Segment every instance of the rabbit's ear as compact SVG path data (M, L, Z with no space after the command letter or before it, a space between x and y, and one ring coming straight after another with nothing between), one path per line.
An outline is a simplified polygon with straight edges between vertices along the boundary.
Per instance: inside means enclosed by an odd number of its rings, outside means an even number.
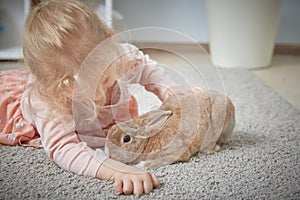
M155 111L151 111L146 115L148 115L149 121L142 127L138 136L137 137L143 138L147 138L152 136L159 132L163 127L165 124L168 117L172 115L172 111L170 110L153 110Z
M137 126L136 121L132 120L118 124L119 128L124 132L134 137L144 139L148 138L154 135L160 131L163 127L167 119L171 114L172 116L172 112L171 110L165 111L167 110L155 110L144 114L138 117L138 120L142 123Z

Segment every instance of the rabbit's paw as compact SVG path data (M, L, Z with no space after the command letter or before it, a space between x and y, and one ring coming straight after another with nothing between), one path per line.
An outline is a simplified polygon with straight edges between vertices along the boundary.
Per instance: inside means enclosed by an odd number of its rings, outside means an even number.
M220 146L216 144L214 148L214 152L216 152L220 151Z
M216 144L216 145L209 147L202 151L205 153L208 154L212 154L219 151L220 150L220 146Z

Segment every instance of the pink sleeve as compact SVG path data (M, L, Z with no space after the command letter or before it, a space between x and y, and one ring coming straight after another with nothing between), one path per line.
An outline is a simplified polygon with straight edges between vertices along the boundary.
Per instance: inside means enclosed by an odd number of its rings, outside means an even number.
M73 119L72 121L72 116L66 116L64 122L61 120L55 120L48 121L42 116L47 116L47 109L45 109L45 105L35 99L30 98L34 104L34 108L40 109L37 116L32 114L26 102L27 98L23 98L23 103L22 107L24 117L31 121L36 128L41 138L42 145L50 159L54 161L57 165L66 170L80 175L86 176L95 177L98 169L107 157L102 150L98 149L94 150L88 147L86 143L79 140L77 135L75 131L75 124Z
M157 62L153 60L147 55L146 55L136 47L133 45L128 44L124 44L125 48L129 48L129 62L131 62L130 77L130 81L133 83L139 83L144 86L145 86L146 90L153 92L155 94L162 100L165 92L169 87L176 86L177 84L172 80L170 78L165 72L165 70L161 67L157 67Z

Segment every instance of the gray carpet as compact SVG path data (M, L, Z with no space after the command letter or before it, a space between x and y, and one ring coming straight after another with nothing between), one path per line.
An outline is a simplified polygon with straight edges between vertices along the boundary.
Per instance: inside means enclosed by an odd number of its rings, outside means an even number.
M198 154L188 162L170 165L154 170L160 180L161 186L148 195L137 196L119 196L113 191L112 182L78 176L60 169L48 159L43 150L31 148L0 146L0 199L137 199L300 199L300 112L292 107L270 88L265 85L248 71L240 69L229 69L221 71L227 93L233 101L236 107L236 125L235 134L229 144L222 147L221 151L213 155Z

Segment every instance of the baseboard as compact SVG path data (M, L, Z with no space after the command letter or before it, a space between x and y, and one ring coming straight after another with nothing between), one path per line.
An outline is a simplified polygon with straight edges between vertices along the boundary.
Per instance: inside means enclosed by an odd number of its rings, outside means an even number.
M160 42L138 42L133 44L135 45L144 51L150 49L153 51L154 50L161 50L175 52L173 51L186 52L209 52L209 47L208 43L178 43Z
M299 45L289 44L276 44L274 48L274 54L278 54L295 55L300 55L300 43Z
M145 48L150 48L159 50L162 49L162 50L175 51L196 52L202 49L208 53L209 53L209 44L207 43L192 44L190 43L163 43L165 42L159 43L140 42L135 44L137 45L137 46L144 49ZM294 55L300 55L300 44L294 45L296 44L275 44L274 49L274 54Z

